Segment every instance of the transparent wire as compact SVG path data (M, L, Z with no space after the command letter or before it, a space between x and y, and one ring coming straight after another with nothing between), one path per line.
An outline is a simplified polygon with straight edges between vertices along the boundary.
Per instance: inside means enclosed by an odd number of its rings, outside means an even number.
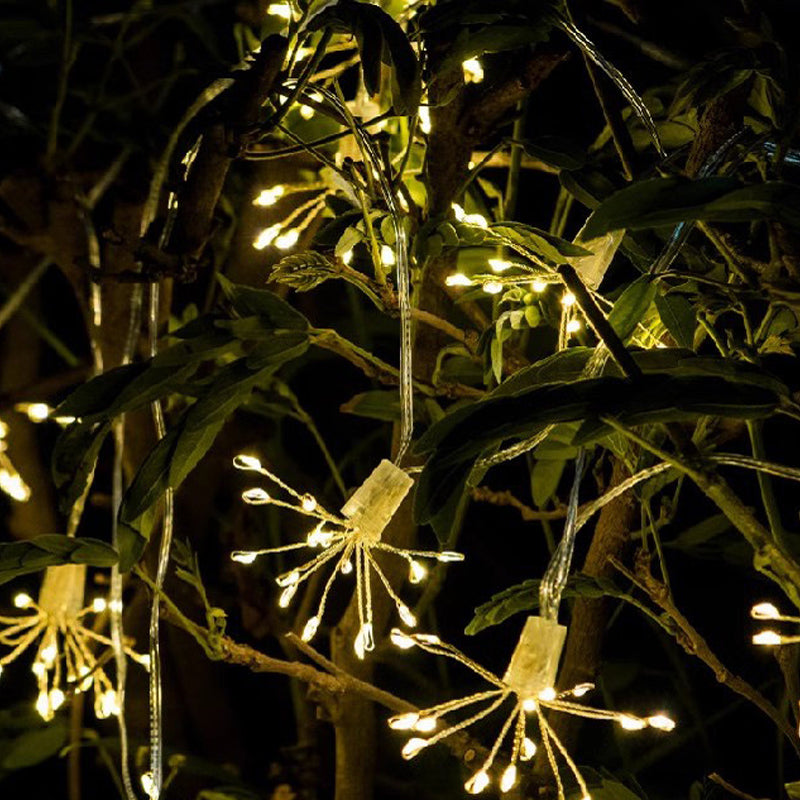
M667 157L656 126L650 113L639 94L635 90L626 77L602 54L591 40L570 21L562 19L559 23L565 32L581 50L588 57L604 71L615 84L631 106L650 136L657 151L662 158Z
M395 239L394 251L397 274L398 307L400 319L400 357L399 380L400 408L400 434L398 448L393 462L399 464L407 451L413 435L413 325L411 305L411 284L407 234L402 222L402 217L393 188L385 173L381 160L368 134L334 93L321 86L313 86L303 90L320 94L339 111L346 120L352 119L354 136L364 159L366 169L371 169L378 182L382 196L391 217Z
M585 450L581 447L575 461L575 474L570 494L563 536L551 560L540 584L540 615L547 620L557 621L561 597L565 588L571 565L577 531L578 506L579 502L579 490L585 463Z

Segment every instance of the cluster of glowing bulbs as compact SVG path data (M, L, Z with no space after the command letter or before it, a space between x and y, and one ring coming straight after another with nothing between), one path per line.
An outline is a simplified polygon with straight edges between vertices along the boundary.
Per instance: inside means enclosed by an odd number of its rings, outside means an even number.
M73 586L81 595L83 590L82 566L67 565L48 569L38 603L27 593L17 593L12 602L17 609L30 613L18 616L0 616L0 644L10 648L10 652L0 658L0 672L30 648L37 646L31 669L37 680L38 692L35 708L44 720L50 720L66 700L66 691L83 692L94 689L94 714L101 719L120 714L118 695L94 651L96 646L111 647L112 641L85 624L87 615L103 613L110 606L104 598L97 597L87 607L75 608ZM124 645L125 652L146 669L149 664L149 658ZM65 582L56 577L58 588L54 594L47 591L47 579L58 575L68 578Z
M576 765L541 711L552 711L593 719L614 721L624 730L639 731L649 727L664 732L672 731L676 723L665 714L659 713L644 717L586 706L575 701L593 689L593 684L583 683L561 693L551 686L534 689L534 695L530 694L530 682L516 680L514 664L518 654L531 646L530 633L537 639L542 633L542 625L551 625L540 618L529 618L506 674L502 680L435 635L409 634L397 629L391 631L391 641L402 650L417 647L433 654L453 659L486 680L493 688L427 708L398 715L390 719L389 726L395 730L413 733L402 749L403 758L411 759L425 749L468 727L506 706L505 720L488 754L479 768L465 783L465 790L472 795L482 793L492 782L492 768L504 741L511 735L511 758L499 777L499 790L505 794L516 785L518 778L518 764L532 759L538 750L537 745L527 732L529 717L536 717L542 746L555 778L559 797L563 800L565 794L557 762L557 755L563 760L573 775L585 800L590 797L587 786ZM468 710L470 715L456 723L442 724L444 716ZM558 643L553 668L557 666L562 641ZM531 664L523 659L520 667L529 668Z
M411 628L416 625L416 617L394 590L376 558L378 552L404 559L408 563L410 583L417 584L424 580L428 571L422 560L430 559L441 562L461 561L464 555L458 553L415 550L395 547L381 540L381 534L410 488L412 481L405 472L384 460L347 502L339 515L328 512L311 494L300 494L263 466L259 459L250 455L237 455L233 462L236 468L258 474L268 479L289 497L289 501L274 497L261 487L247 489L242 496L245 502L252 505L269 504L290 509L318 521L303 542L258 550L236 551L230 557L239 563L252 564L261 555L279 553L308 548L322 551L306 562L278 576L275 581L281 589L278 602L281 608L288 607L301 585L326 564L334 564L333 569L324 586L315 614L306 621L301 636L303 640L310 641L317 632L324 614L329 594L337 576L355 573L359 628L353 645L357 656L363 660L365 653L374 649L371 575L375 575L394 604L403 623Z

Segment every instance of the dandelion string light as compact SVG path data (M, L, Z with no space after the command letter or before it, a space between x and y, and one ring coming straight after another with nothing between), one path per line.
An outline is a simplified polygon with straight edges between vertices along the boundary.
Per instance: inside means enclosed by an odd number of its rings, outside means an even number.
M408 492L413 482L405 472L387 460L383 460L343 506L340 515L329 513L311 494L300 494L263 466L258 458L248 455L237 455L233 463L236 468L257 473L267 478L290 497L289 501L273 497L262 487L247 489L242 496L246 503L253 505L270 504L290 509L318 521L303 542L258 550L235 551L231 557L238 562L251 565L258 556L308 548L321 549L320 553L306 562L278 576L275 581L282 590L278 602L280 608L288 607L300 586L326 564L333 563L334 568L325 585L315 614L305 623L301 639L309 642L316 633L324 614L329 594L337 575L355 573L359 628L354 643L355 652L360 659L374 648L371 575L375 575L395 605L402 622L411 628L417 624L412 612L396 593L375 557L375 550L405 559L409 567L409 581L415 585L425 579L428 570L420 560L431 559L442 562L459 561L464 558L461 553L413 550L395 547L381 540L382 533Z
M252 203L260 207L272 207L282 198L296 193L315 192L314 196L294 209L281 221L261 230L253 241L253 247L258 250L262 250L271 245L282 250L290 249L298 242L301 235L325 207L326 198L331 191L326 183L279 184L261 190Z
M398 629L392 630L391 639L398 648L407 649L415 646L429 653L453 659L487 681L492 688L422 710L399 715L388 720L391 728L414 733L402 749L403 758L410 759L426 748L504 708L505 720L484 762L465 784L467 792L479 795L491 782L491 770L505 740L511 738L511 756L499 780L500 792L509 792L517 784L519 763L532 760L539 746L528 733L529 720L535 717L539 739L556 780L558 797L563 799L565 795L558 765L560 757L574 777L585 800L590 797L587 786L574 761L542 712L551 711L592 719L614 721L625 730L639 730L649 727L662 731L671 731L676 724L666 714L659 713L646 717L591 707L575 702L594 688L590 683L579 684L566 691L557 691L554 686L558 665L566 634L566 628L542 617L529 617L502 680L454 648L432 635L406 633ZM469 711L468 717L438 730L445 715Z
M593 684L581 683L565 691L555 690L556 677L567 629L557 622L558 609L571 562L577 528L578 490L583 470L584 453L581 449L576 462L576 473L570 497L564 535L540 584L540 615L527 619L504 676L499 678L436 636L406 633L398 629L392 630L391 639L398 648L407 649L415 646L427 652L453 659L484 679L492 688L419 711L398 715L389 720L390 728L415 732L402 749L403 758L410 759L426 748L504 708L505 720L484 762L465 784L467 792L478 795L492 783L491 770L506 739L511 739L511 757L499 780L501 794L509 791L518 783L518 763L531 760L537 752L537 744L528 733L529 718L535 718L539 740L554 776L559 800L566 798L558 762L563 761L574 777L584 800L590 800L588 788L574 761L542 712L549 711L593 719L614 721L625 730L641 730L648 727L667 732L675 727L673 720L662 712L645 717L587 706L576 701L592 689ZM467 717L439 729L443 716L466 711Z
M12 601L17 609L30 613L18 616L0 616L0 644L10 648L10 652L0 658L0 671L30 648L37 646L32 668L39 689L35 707L44 720L49 721L66 700L66 690L70 688L79 693L94 689L94 708L96 716L102 719L120 712L117 692L93 651L96 644L111 648L112 640L94 631L86 622L90 615L104 612L108 606L105 598L95 598L90 605L84 607L86 565L66 565L47 568L37 603L26 593L18 593ZM147 668L148 659L125 646L126 655Z

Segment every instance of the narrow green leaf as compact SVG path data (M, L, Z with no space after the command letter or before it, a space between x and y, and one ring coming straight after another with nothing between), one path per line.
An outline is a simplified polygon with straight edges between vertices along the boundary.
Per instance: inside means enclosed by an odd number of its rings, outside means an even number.
M647 275L643 275L632 282L624 291L616 301L608 317L609 322L617 334L623 342L630 337L649 308L656 294L656 283Z
M679 346L692 350L694 339L694 333L696 326L696 317L694 308L689 300L683 295L672 292L662 295L657 295L654 299L660 318L670 334Z

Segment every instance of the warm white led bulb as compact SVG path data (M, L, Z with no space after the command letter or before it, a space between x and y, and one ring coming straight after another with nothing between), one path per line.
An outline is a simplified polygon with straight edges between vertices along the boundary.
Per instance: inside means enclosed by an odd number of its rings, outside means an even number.
M291 20L292 16L290 3L282 2L280 3L271 3L267 8L267 14L279 17L287 20Z
M592 683L584 683L576 685L571 691L571 694L575 697L581 697L594 689L595 685Z
M503 285L496 281L488 281L482 285L482 290L488 294L499 294L503 289Z
M49 644L40 650L40 657L42 662L47 667L51 666L55 662L58 652L55 644Z
M567 322L566 327L566 331L571 334L576 333L581 329L582 325L580 321L576 319L572 319Z
M545 280L537 279L532 282L531 287L533 291L539 293L543 292L548 288L548 284Z
M40 423L48 419L51 410L49 406L44 403L39 402L35 403L26 404L24 409L30 421L37 423Z
M414 647L415 643L412 637L398 629L393 629L390 634L390 640L395 646L401 649L409 649Z
M405 604L398 604L398 612L403 623L410 627L415 627L417 623L417 619Z
M417 755L419 752L427 746L428 742L424 739L417 737L409 739L402 749L401 753L404 759L410 759Z
M52 711L49 698L47 692L40 692L35 703L35 708L42 718L46 720L52 716Z
M351 574L353 570L353 563L349 559L342 562L340 568L341 573L346 575Z
M307 513L313 512L317 507L317 500L312 496L307 494L302 497L301 504L302 509Z
M628 715L622 715L618 720L621 727L626 730L641 730L647 726L647 721Z
M428 134L431 132L432 128L430 113L428 106L421 106L418 111L420 129L424 134Z
M270 496L263 488L258 487L245 490L242 494L242 498L246 503L254 505L262 505L270 502Z
M515 785L517 778L517 769L514 764L510 764L506 769L501 777L500 786L502 792L508 792Z
M392 267L396 262L394 250L388 245L384 244L381 248L380 253L381 263L386 267Z
M650 727L667 732L674 730L676 724L674 720L662 713L647 717L647 722Z
M479 60L473 57L462 62L462 68L465 81L477 83L482 82L484 78L484 70Z
M268 207L274 205L280 197L284 195L285 191L285 187L279 184L273 187L262 190L252 203L255 205L263 207Z
M25 609L29 607L33 604L33 601L29 594L23 592L16 595L13 599L13 603L16 608L21 609Z
M409 581L413 584L417 584L423 581L427 574L427 570L424 565L417 561L412 559L409 563Z
M451 287L464 286L468 286L472 285L472 281L469 277L462 273L458 272L448 276L445 279L445 284Z
M49 703L52 710L56 710L63 705L66 698L64 693L61 689L55 688L49 692Z
M774 604L767 602L763 602L754 606L751 610L751 616L756 619L776 619L780 618L780 613L778 609Z
M467 792L471 794L478 794L484 791L490 782L489 774L484 770L480 770L467 781L464 785Z
M278 604L280 608L287 608L297 591L297 585L289 585L281 593L279 597Z
M546 702L552 701L556 699L557 694L556 690L552 687L548 687L541 690L538 695L539 699Z
M524 737L520 749L520 759L523 761L530 761L535 756L537 749L536 745L529 737Z
M460 562L464 560L464 554L459 552L451 551L443 551L438 553L436 557L438 561L443 562Z
M342 253L342 260L344 264L348 265L352 262L353 254L353 250L354 249L350 248Z
M243 470L260 470L262 465L260 461L257 457L245 454L239 454L233 458L233 464L235 468Z
M576 304L577 299L575 295L571 292L566 292L561 299L561 303L566 307L570 307Z
M782 637L776 631L766 630L753 635L752 640L753 644L765 646L774 646L782 644Z
M301 635L302 640L308 642L316 635L320 622L320 618L316 616L312 616L306 623Z
M419 719L419 715L415 712L408 712L408 713L396 716L389 720L389 727L395 730L413 730Z
M291 229L276 237L274 241L275 247L281 250L288 250L298 243L300 234L298 230L294 229Z
M253 247L258 250L262 250L271 244L279 234L281 229L281 225L273 225L262 230L257 236L253 243Z
M231 560L244 564L250 564L254 563L257 557L257 553L249 551L236 551L231 554Z
M95 597L92 602L92 609L94 613L101 613L106 610L108 605L106 599L101 597Z
M431 733L436 729L438 722L436 718L432 717L425 717L418 719L414 726L414 730L424 733Z
M512 262L504 259L492 258L487 261L491 270L496 273L503 273L513 266Z

